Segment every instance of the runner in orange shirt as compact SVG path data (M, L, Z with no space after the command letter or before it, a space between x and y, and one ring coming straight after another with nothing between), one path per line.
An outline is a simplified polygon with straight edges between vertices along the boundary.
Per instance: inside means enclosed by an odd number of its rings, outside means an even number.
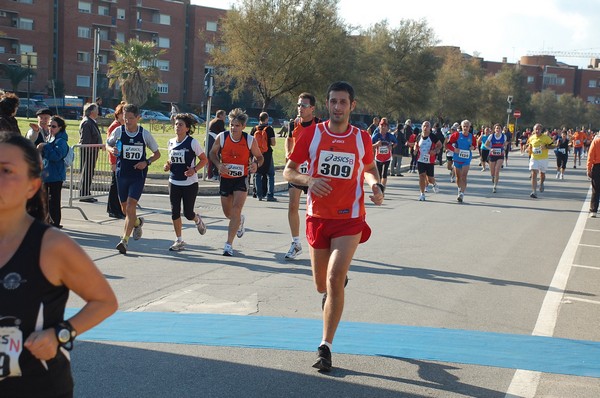
M232 244L235 237L241 238L244 234L244 218L242 211L247 196L248 184L248 173L255 173L258 167L262 164L264 159L257 143L252 136L244 132L248 116L243 110L236 108L229 113L229 124L230 130L219 133L210 151L210 158L215 165L221 176L220 187L221 204L225 216L229 219L228 234L223 253L224 256L233 256ZM250 161L253 155L254 160Z
M320 119L314 116L316 103L316 99L314 95L305 92L300 94L297 102L298 115L296 119L290 122L290 132L285 142L286 158L287 160L294 147L295 142L299 139L304 130L320 122ZM288 192L289 199L288 206L288 220L292 237L292 242L290 248L286 254L284 259L294 259L303 252L300 240L300 220L299 213L300 199L302 192L307 193L308 187L289 183ZM308 171L308 163L303 163L299 168L300 172L305 175Z
M349 124L350 116L356 105L353 86L345 82L335 82L328 88L326 104L330 117L329 121L315 125L304 131L294 148L284 169L284 177L293 184L308 186L306 232L310 250L313 278L318 292L323 294L323 330L322 341L318 348L318 357L313 366L322 371L331 371L331 346L344 308L344 288L352 259L358 245L369 238L371 231L365 220L364 189L363 184L365 180L373 190L370 200L377 205L383 204L383 189L375 162L369 134ZM308 174L299 173L298 166L308 160Z
M576 131L572 136L571 142L574 149L574 164L573 168L576 169L577 164L581 167L581 157L583 150L585 141L587 138L584 132Z

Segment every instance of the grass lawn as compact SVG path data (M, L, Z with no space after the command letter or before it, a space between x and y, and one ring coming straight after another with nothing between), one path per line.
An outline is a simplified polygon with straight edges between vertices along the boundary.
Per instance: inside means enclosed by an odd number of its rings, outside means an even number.
M174 137L172 126L160 123L147 123L145 122L140 124L152 133L159 146L161 153L161 159L150 166L150 173L164 173L163 169L164 161L167 155L167 143L169 139ZM273 149L275 166L283 166L285 163L285 151L284 147L285 139L280 137L276 134L277 144ZM67 126L67 133L69 137L69 144L73 145L77 143L79 139L79 121L75 120L66 120ZM19 128L24 136L29 129L29 123L38 123L36 118L29 119L20 117L17 119L19 123ZM193 136L198 139L203 146L206 133L205 125L197 126L195 134ZM106 139L106 131L107 127L101 127L103 134L104 143ZM246 127L245 131L249 133L252 127ZM279 130L275 129L276 133Z

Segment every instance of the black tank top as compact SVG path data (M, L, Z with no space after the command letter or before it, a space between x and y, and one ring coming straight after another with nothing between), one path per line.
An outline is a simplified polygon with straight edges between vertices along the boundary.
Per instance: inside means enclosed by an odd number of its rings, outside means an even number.
M63 350L59 349L56 357L48 361L39 361L22 345L32 332L54 326L62 321L69 291L65 286L54 286L46 279L40 267L40 255L42 238L49 226L35 220L31 225L19 247L13 256L0 270L0 397L48 397L67 393L74 388L70 368L70 362ZM11 377L20 372L21 376Z

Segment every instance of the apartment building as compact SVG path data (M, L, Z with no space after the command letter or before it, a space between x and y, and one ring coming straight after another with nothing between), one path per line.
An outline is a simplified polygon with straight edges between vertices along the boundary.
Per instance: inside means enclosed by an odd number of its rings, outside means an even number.
M108 86L107 74L109 61L114 59L112 45L117 41L123 42L133 38L156 43L157 47L166 51L158 61L162 82L156 87L161 101L202 106L204 102L204 77L209 68L208 53L218 40L220 20L225 14L226 10L191 5L189 0L5 0L0 3L0 63L17 63L24 67L30 67L36 72L29 83L31 95L49 93L52 82L66 94L91 99L92 93L95 35L99 36L98 47L97 95L109 101L118 97L118 91ZM9 80L0 78L0 87L11 89ZM17 90L24 93L27 80L21 82Z

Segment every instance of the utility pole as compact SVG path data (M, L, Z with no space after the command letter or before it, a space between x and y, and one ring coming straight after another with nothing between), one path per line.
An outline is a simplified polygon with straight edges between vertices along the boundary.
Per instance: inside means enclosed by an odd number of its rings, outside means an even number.
M95 27L94 32L94 41L93 60L93 64L92 87L92 95L91 102L94 102L97 96L97 76L99 68L99 58L100 36L100 29Z

